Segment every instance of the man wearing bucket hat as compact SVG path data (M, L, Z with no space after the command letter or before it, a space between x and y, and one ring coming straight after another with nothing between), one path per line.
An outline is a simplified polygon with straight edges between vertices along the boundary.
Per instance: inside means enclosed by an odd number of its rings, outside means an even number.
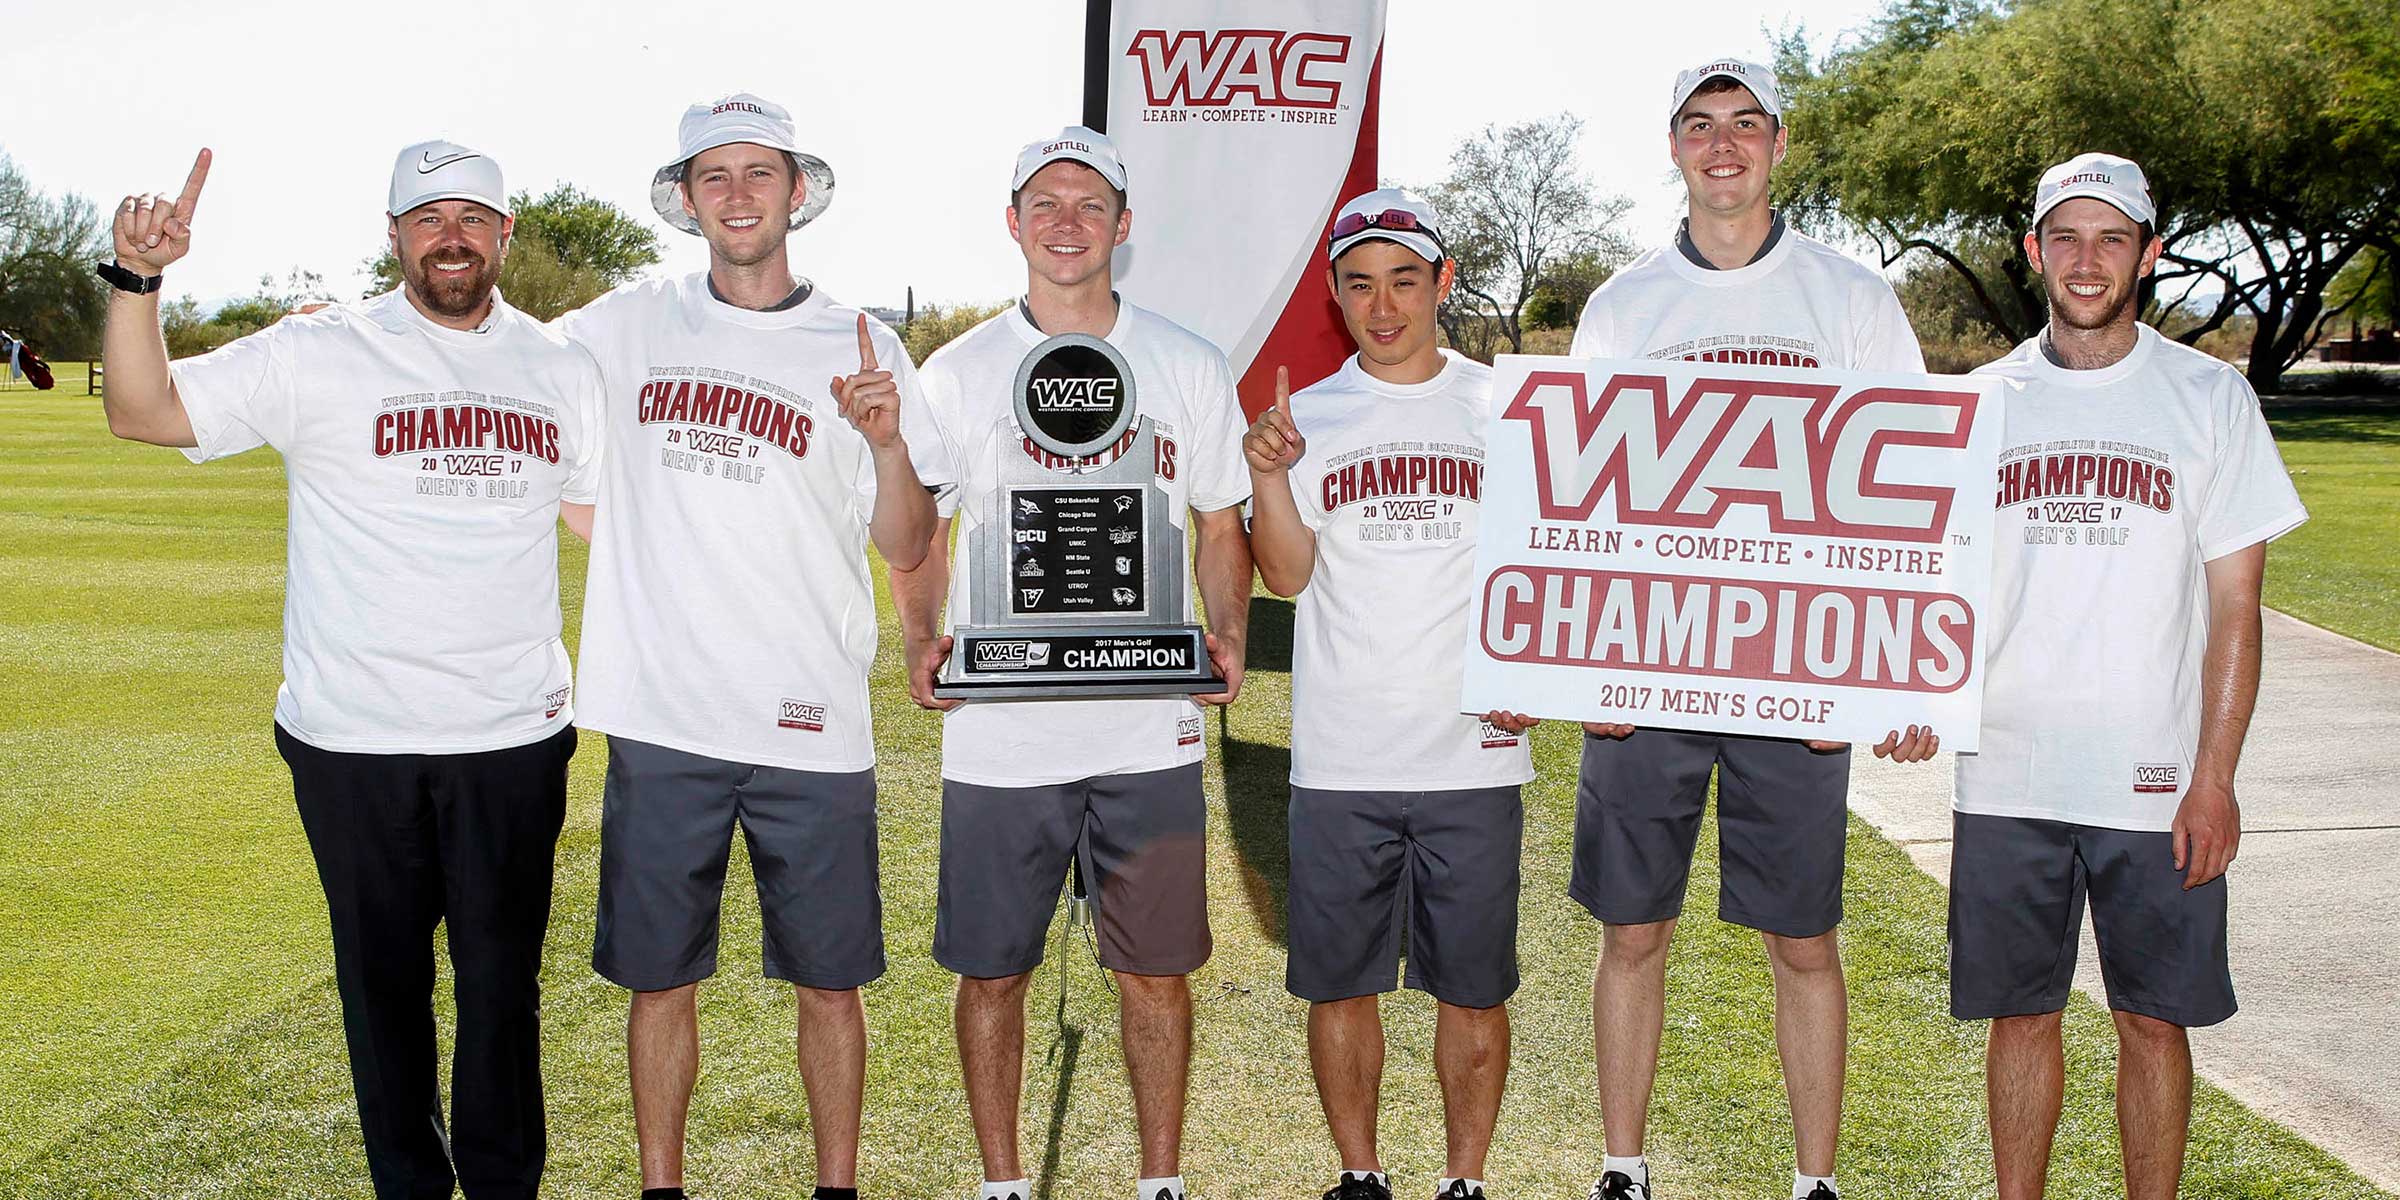
M896 335L791 271L786 239L831 204L834 176L823 160L800 151L789 112L752 94L695 104L683 115L675 158L653 176L653 202L668 223L708 241L709 268L683 278L627 284L560 322L603 366L611 453L601 483L583 636L584 726L609 733L594 969L631 992L627 1048L645 1196L681 1196L685 1122L698 1069L697 983L715 972L720 898L736 826L747 840L761 910L764 974L795 985L799 1061L815 1143L818 1196L852 1195L862 1100L866 1029L858 989L884 972L868 668L875 643L875 605L864 552L869 537L889 561L913 566L929 545L936 487L952 480L950 457Z
M1484 1165L1508 1072L1508 1000L1519 983L1516 950L1524 785L1534 776L1524 731L1536 722L1510 712L1459 715L1491 370L1438 345L1437 309L1454 279L1432 206L1401 189L1377 189L1348 202L1332 222L1326 279L1359 351L1327 379L1290 396L1279 372L1276 405L1259 416L1243 442L1253 482L1253 550L1268 590L1300 599L1294 633L1287 989L1309 1002L1309 1057L1342 1170L1327 1200L1389 1200L1393 1193L1377 1152L1377 1110L1385 1047L1378 995L1392 990L1403 930L1408 943L1405 983L1437 999L1434 1063L1444 1097L1446 1168L1433 1193L1440 1200L1482 1200ZM1355 487L1359 472L1423 464L1398 488ZM1401 744L1356 738L1360 722L1411 733ZM1419 532L1411 542L1389 535L1406 526Z
M1776 1034L1795 1133L1794 1198L1831 1200L1846 1051L1847 998L1838 950L1850 756L1847 744L1587 723L1580 775L1571 895L1605 925L1593 986L1597 1073L1606 1148L1592 1200L1649 1200L1650 1172L1642 1147L1664 1021L1666 955L1683 900L1712 771L1717 773L1722 872L1719 918L1759 930L1774 972ZM1668 103L1669 150L1687 189L1687 213L1672 243L1639 257L1593 293L1578 323L1571 352L1590 358L1650 358L1912 373L1924 370L1917 342L1888 282L1835 249L1791 229L1769 203L1771 173L1787 149L1778 81L1765 66L1724 57L1678 73ZM1930 728L1893 732L1874 752L1903 762L1928 759L1939 746Z
M546 1159L537 980L575 729L555 567L558 518L587 531L600 457L600 378L589 356L505 303L494 287L512 226L500 169L489 156L450 142L426 142L401 151L390 179L389 236L405 282L389 294L287 318L214 352L170 365L159 329L162 271L187 253L210 154L203 149L179 198L129 196L117 211L104 352L109 426L120 437L180 448L196 463L270 444L282 455L290 494L283 668L273 728L328 904L338 992L369 1173L382 1200L534 1197ZM458 1009L450 1120L445 1122L436 1062L434 932L445 925Z
M2155 204L2140 166L2119 156L2084 153L2042 175L2023 248L2047 295L2048 327L1981 372L2011 381L2002 444L1982 746L1957 760L1949 924L1952 1014L1990 1021L1986 1100L2001 1200L2041 1197L2064 1093L2061 1027L2087 901L2119 1046L2116 1109L2130 1200L2164 1200L2177 1194L2188 1124L2192 1076L2187 1027L2217 1024L2236 1010L2227 954L2227 870L2240 840L2233 777L2260 681L2260 594L2267 543L2306 519L2251 388L2237 368L2160 336L2139 320L2142 282L2160 256Z
M958 449L963 486L948 498L920 568L894 558L893 588L909 646L911 694L920 705L948 710L944 725L942 847L933 955L959 977L955 1020L968 1098L982 1156L984 1200L1031 1200L1017 1145L1027 984L1042 952L1070 859L1080 859L1095 898L1098 959L1117 979L1125 1054L1140 1139L1139 1200L1183 1200L1179 1160L1190 1050L1191 1003L1186 976L1210 956L1205 889L1202 703L1230 703L1239 687L1252 566L1238 508L1249 492L1232 371L1214 345L1160 316L1119 300L1111 288L1111 252L1130 235L1126 172L1111 141L1090 129L1073 126L1018 152L1006 223L1029 267L1022 300L948 344L925 364L927 396ZM1033 348L1064 332L1101 337L1124 356L1140 386L1140 414L1159 434L1151 475L1174 524L1192 531L1211 656L1229 690L1220 695L1017 702L936 700L931 687L952 642L940 627L945 593L954 622L970 610L979 567L963 532L955 577L949 559L949 517L962 512L970 534L990 501L1005 456L1027 455L1060 472L1085 473L1118 460L1124 441L1082 458L1058 461L1019 428L1010 396L1019 365Z

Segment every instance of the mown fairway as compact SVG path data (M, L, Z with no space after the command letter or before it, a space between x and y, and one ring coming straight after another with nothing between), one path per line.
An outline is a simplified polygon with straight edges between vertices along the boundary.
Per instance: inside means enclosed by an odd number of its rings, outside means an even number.
M171 452L113 442L76 375L53 394L0 393L0 879L0 1197L318 1197L366 1195L317 886L268 731L278 660L284 491L271 452L192 469ZM1245 699L1212 730L1214 960L1193 980L1200 1004L1186 1175L1209 1198L1315 1196L1334 1164L1307 1074L1300 1003L1282 992L1281 910L1289 604L1260 598ZM1842 1179L1859 1196L1968 1197L1987 1191L1979 1028L1945 1016L1942 891L1892 846L1854 823L1846 935L1856 1011ZM897 629L887 617L879 672L884 889L893 970L867 993L873 1035L863 1185L875 1197L967 1196L976 1162L949 1043L949 977L929 960L937 821L936 721L907 705L897 674ZM1706 838L1670 982L1670 1020L1650 1150L1676 1195L1779 1197L1791 1157L1770 1028L1766 961L1754 935L1715 923L1713 840ZM1586 987L1598 930L1564 895L1576 749L1569 730L1545 727L1536 743L1543 777L1530 793L1514 1074L1491 1169L1499 1196L1579 1197L1598 1161ZM622 1078L623 996L588 970L602 744L588 736L577 761L546 973L552 1195L624 1198L636 1190L631 1118ZM785 992L758 980L755 908L738 861L729 890L724 974L702 994L705 1059L692 1132L694 1189L708 1197L801 1195L811 1167ZM1136 1166L1111 1001L1080 937L1061 925L1031 1003L1025 1150L1048 1197L1122 1196ZM2393 423L2285 445L2318 521L2279 549L2269 585L2287 608L2342 629L2358 612L2382 620L2352 630L2390 646ZM2325 1156L2205 1086L2198 1101L2188 1195L2318 1200L2379 1194ZM1430 1071L1431 1002L1410 993L1392 999L1383 1141L1406 1195L1423 1195L1440 1169L1440 1101ZM2070 1022L2070 1093L2053 1194L2099 1196L2112 1187L2111 1048L2104 1016L2079 999ZM563 561L571 645L584 556L569 538ZM2378 536L2315 543L2343 510ZM1408 737L1362 718L1360 738Z

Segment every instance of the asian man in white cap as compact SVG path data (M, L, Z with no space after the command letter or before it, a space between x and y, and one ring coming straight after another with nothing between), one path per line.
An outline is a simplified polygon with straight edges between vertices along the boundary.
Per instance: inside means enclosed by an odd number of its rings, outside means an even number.
M1403 932L1408 946L1405 983L1436 998L1434 1065L1443 1097L1446 1164L1436 1200L1484 1200L1484 1167L1507 1076L1510 1036L1507 1002L1519 983L1516 949L1524 785L1534 777L1525 731L1536 722L1513 713L1459 714L1492 376L1489 368L1439 346L1437 311L1455 276L1430 204L1396 187L1367 192L1343 206L1331 226L1325 277L1359 351L1329 377L1291 396L1279 371L1276 404L1253 423L1243 443L1253 482L1252 550L1269 591L1299 599L1294 633L1287 990L1307 1001L1310 1062L1342 1168L1326 1200L1390 1200L1394 1193L1377 1151L1377 1111L1385 1045L1378 996L1393 990ZM1360 727L1410 730L1406 739L1361 739Z
M494 287L512 226L500 168L488 155L444 141L404 149L391 174L388 233L405 281L395 292L287 318L209 354L168 364L156 297L165 269L187 253L210 154L202 151L179 198L130 196L118 207L104 350L107 419L117 436L181 449L195 463L270 445L282 455L290 494L282 682L273 727L328 903L338 990L370 1177L380 1200L520 1198L535 1197L546 1158L537 981L575 729L556 575L558 520L587 531L600 461L600 376L590 356L505 303ZM458 1013L449 1120L441 1107L432 1000L435 926L445 925Z
M690 106L681 119L675 156L652 178L653 205L671 226L707 240L709 268L686 277L626 284L559 323L603 368L610 453L601 480L582 639L583 726L609 734L594 969L631 993L627 1045L644 1196L682 1196L685 1124L698 1072L697 986L716 970L720 900L736 827L747 840L764 930L763 973L794 985L799 1066L808 1101L820 1198L854 1195L867 1035L859 988L884 973L868 667L877 640L866 544L908 567L924 557L936 516L932 488L952 481L951 461L896 334L792 270L787 239L832 203L834 176L824 161L799 149L791 114L757 95L736 94Z
M2084 154L2052 167L2039 180L2024 250L2047 295L2047 328L1980 372L2008 379L1981 747L1957 760L1949 925L1952 1015L1992 1022L1986 1054L1989 1120L2000 1200L2040 1198L2065 1092L2061 1024L2088 902L2118 1044L2116 1107L2128 1200L2170 1200L2178 1191L2188 1125L2192 1074L2187 1028L2220 1023L2236 1010L2228 959L2227 871L2241 836L2233 779L2261 678L2260 598L2267 544L2307 519L2251 387L2236 367L2163 337L2139 319L2143 284L2161 254L2155 202L2139 165L2111 154Z
M1070 859L1081 859L1093 894L1099 960L1117 979L1125 1053L1140 1141L1139 1200L1184 1200L1179 1162L1191 1043L1189 976L1213 950L1206 912L1202 704L1229 704L1238 692L1252 572L1239 506L1249 493L1234 379L1223 353L1202 338L1112 291L1111 252L1131 235L1126 172L1112 141L1087 128L1073 126L1018 151L1005 224L1029 268L1021 302L953 340L925 364L928 399L958 447L962 487L948 499L919 568L894 556L893 588L910 651L910 689L918 704L943 709L943 830L933 956L960 976L954 1022L982 1163L984 1200L1031 1200L1017 1145L1027 983L1039 963ZM1211 657L1228 690L1217 695L1028 701L937 700L931 688L953 640L941 632L945 596L952 625L964 620L982 578L969 536L983 522L1005 460L1026 455L1065 475L1094 471L1118 460L1131 437L1079 458L1059 460L1021 429L1011 404L1017 369L1031 349L1065 332L1102 338L1126 359L1139 386L1140 416L1158 432L1150 475L1173 523L1192 534ZM951 572L949 518L963 512L956 573Z
M1571 895L1605 926L1593 987L1597 1074L1606 1150L1591 1200L1652 1200L1650 1169L1642 1148L1664 1025L1666 962L1715 772L1721 861L1720 920L1759 930L1774 977L1776 1042L1794 1128L1794 1200L1837 1200L1834 1178L1847 1040L1847 996L1839 953L1850 747L1840 743L1588 723L1580 771ZM1918 344L1891 286L1867 266L1789 227L1770 203L1770 176L1788 148L1779 85L1769 68L1728 57L1702 63L1675 76L1668 106L1668 149L1687 189L1687 213L1673 242L1638 257L1591 295L1576 329L1571 351L1579 357L1680 360L1909 373L1924 370ZM1922 761L1939 748L1932 730L1912 726L1873 748L1899 761Z

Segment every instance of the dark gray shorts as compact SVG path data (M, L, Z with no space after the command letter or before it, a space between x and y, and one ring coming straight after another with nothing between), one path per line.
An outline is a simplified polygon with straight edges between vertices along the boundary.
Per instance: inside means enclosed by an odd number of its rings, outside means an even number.
M1486 1008L1504 1003L1519 985L1516 945L1523 818L1518 786L1416 793L1309 789L1294 785L1288 812L1290 861L1287 934L1287 990L1304 1000L1327 1002L1392 991L1404 919L1408 940L1404 984L1459 1007Z
M600 884L593 962L596 972L631 991L666 990L715 974L721 900L736 825L746 838L762 915L763 974L810 988L837 990L861 986L885 972L881 919L874 772L824 773L732 762L611 736L603 802Z
M1065 784L1012 788L945 780L933 955L944 968L971 978L1000 978L1029 972L1040 964L1071 856L1079 859L1094 908L1099 960L1104 967L1134 975L1185 975L1204 964L1214 949L1205 911L1205 802L1200 763L1158 771L1100 776Z
M1721 881L1719 916L1724 921L1788 937L1813 937L1833 929L1841 921L1850 750L1821 754L1794 740L1644 728L1621 740L1586 735L1581 764L1570 895L1605 924L1647 924L1680 916L1713 766L1718 769L1718 823Z
M1968 1020L2062 1011L2072 989L2087 893L2109 1007L2192 1028L2220 1023L2237 1011L2228 961L2227 884L2223 877L2187 892L2173 861L2171 833L2114 829L2047 820L1955 812L1948 927L1952 1014Z

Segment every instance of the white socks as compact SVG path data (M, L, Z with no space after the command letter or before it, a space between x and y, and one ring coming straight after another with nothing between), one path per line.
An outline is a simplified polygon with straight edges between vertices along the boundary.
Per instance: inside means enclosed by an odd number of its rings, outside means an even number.
M1015 1180L998 1182L984 1181L979 1200L1031 1200L1033 1194L1028 1177Z
M1639 1155L1627 1157L1604 1155L1602 1170L1604 1174L1610 1172L1622 1173L1647 1190L1649 1184L1646 1156Z
M1810 1195L1820 1183L1830 1192L1838 1193L1838 1187L1833 1176L1812 1176L1796 1170L1793 1188L1793 1200L1809 1200Z
M1179 1174L1171 1177L1144 1178L1137 1181L1137 1200L1161 1200L1161 1192L1167 1193L1165 1200L1186 1200L1184 1180Z
M1485 1188L1485 1181L1478 1179L1458 1179L1454 1177L1442 1177L1438 1182L1435 1195L1437 1200L1450 1195L1454 1184L1464 1182L1466 1194L1472 1196L1480 1193Z
M1382 1171L1358 1171L1345 1168L1340 1173L1340 1181L1361 1180L1368 1180L1388 1190L1389 1186L1388 1175Z

